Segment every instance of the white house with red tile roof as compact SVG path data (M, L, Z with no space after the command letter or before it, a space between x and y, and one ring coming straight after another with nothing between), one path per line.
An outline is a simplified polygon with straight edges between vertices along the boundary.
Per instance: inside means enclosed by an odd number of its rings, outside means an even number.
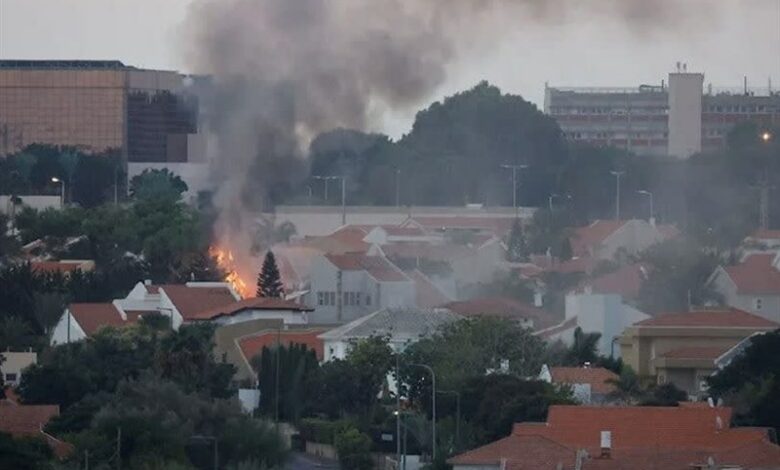
M524 327L535 330L545 329L558 323L553 319L552 314L539 307L512 299L497 297L485 297L451 302L440 306L466 317L497 317L511 320Z
M539 375L540 380L560 386L571 387L573 395L576 401L582 404L602 404L609 401L609 394L615 391L617 387L611 382L619 379L618 375L611 371L602 367L594 367L586 364L579 367L551 367L543 365Z
M725 304L740 309L750 312L776 322L780 322L780 252L747 252L738 265L718 267L708 281L708 285L712 286L723 298Z
M678 232L673 227L665 226L658 226L653 223L639 219L617 221L611 220L596 220L587 226L574 229L573 233L570 239L573 255L577 257L590 257L600 260L611 260L619 251L628 254L638 254L651 246L674 236Z
M335 324L347 322L384 308L413 307L416 302L415 282L385 257L380 255L374 256L354 253L340 255L328 254L315 259L312 266L311 287L306 299L308 304L314 306L315 310L310 316L310 322L317 324Z
M192 282L182 285L152 285L148 283L138 283L124 299L117 299L110 303L76 303L68 305L51 334L50 344L54 345L83 340L95 333L98 329L108 326L119 327L134 323L145 314L158 313L171 319L173 328L178 329L182 323L203 320L205 312L237 303L241 299L229 284L214 282Z
M774 441L768 428L738 428L731 425L732 412L731 408L702 406L660 407L630 407L570 406L555 405L550 407L546 422L540 423L524 422L515 424L510 435L494 442L453 457L448 462L457 470L648 470L657 469L680 470L703 469L767 469L780 467L780 447Z
M644 264L638 263L622 266L611 272L583 281L569 293L576 294L592 293L597 294L616 294L621 296L625 300L635 300L638 296L642 285L647 279L649 272L649 268Z

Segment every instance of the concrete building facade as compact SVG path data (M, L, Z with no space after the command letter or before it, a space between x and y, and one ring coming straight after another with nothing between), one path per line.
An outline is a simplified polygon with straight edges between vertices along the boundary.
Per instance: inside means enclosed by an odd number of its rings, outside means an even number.
M625 149L638 155L688 157L700 151L712 151L723 147L728 133L735 124L751 120L763 127L771 127L780 123L780 93L770 89L751 89L746 86L740 90L714 88L710 85L704 88L704 74L689 73L685 65L678 65L678 70L658 85L642 85L632 88L605 88L545 87L545 113L556 119L568 139L598 146L610 146Z

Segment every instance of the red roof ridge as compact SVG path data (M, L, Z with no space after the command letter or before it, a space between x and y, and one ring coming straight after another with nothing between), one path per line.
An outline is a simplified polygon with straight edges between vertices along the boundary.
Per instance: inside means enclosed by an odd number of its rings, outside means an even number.
M704 310L694 310L689 312L663 313L651 318L640 321L633 325L637 326L660 327L723 327L746 328L770 328L777 327L778 323L743 310L732 307L726 307Z

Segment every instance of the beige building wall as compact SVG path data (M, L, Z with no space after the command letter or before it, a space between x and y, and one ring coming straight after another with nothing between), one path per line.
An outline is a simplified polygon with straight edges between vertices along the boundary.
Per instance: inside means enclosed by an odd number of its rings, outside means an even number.
M230 325L221 326L216 329L214 337L215 343L215 355L218 362L224 361L233 365L237 368L235 379L239 381L254 379L254 373L248 365L242 354L238 345L238 340L249 335L268 330L276 330L284 327L282 319L257 319Z
M125 105L126 72L122 70L43 70L1 69L0 74L0 156L15 152L33 143L79 146L92 153L123 146L125 127L124 113Z

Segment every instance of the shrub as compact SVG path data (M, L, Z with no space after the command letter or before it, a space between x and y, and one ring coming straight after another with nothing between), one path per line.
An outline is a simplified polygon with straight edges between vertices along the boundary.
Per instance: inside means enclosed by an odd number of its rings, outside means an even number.
M354 428L350 428L337 434L335 440L335 446L338 453L341 468L345 470L370 470L373 466L370 452L371 448L371 441L370 437Z

